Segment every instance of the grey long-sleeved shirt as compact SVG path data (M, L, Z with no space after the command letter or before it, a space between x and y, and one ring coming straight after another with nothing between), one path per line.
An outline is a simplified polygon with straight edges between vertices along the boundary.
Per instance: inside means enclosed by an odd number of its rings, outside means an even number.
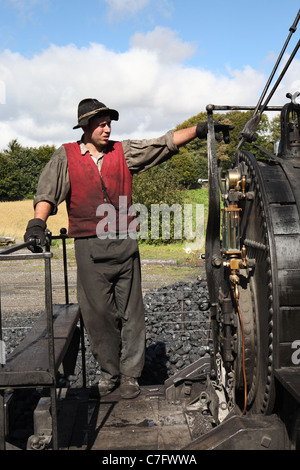
M168 131L166 134L158 138L141 140L126 140L122 142L122 145L125 157L129 170L133 173L140 173L168 159L172 156L178 153L178 148L174 142L173 135L173 131ZM57 206L66 199L70 190L70 182L68 170L67 158L65 149L62 145L53 155L41 174L38 184L36 196L34 200L34 206L39 202L46 201L52 204L52 214L57 213ZM105 156L105 150L98 155L98 159L92 156L100 171L103 159ZM81 149L81 153L84 157L89 152L82 139L79 143Z

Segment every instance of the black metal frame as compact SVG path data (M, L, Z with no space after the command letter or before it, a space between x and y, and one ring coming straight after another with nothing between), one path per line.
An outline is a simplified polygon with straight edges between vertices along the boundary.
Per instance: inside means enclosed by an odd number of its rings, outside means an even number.
M0 251L0 261L29 260L44 259L45 277L45 305L47 321L48 341L49 365L49 372L53 380L53 385L50 386L50 396L52 423L52 445L54 450L58 450L58 433L57 410L56 382L55 361L53 317L52 283L51 266L51 259L53 256L49 246L46 246L46 251L39 253L11 253L22 249L29 244L24 243L8 249ZM5 438L6 438L5 412L4 405L4 397L7 387L2 386L0 389L0 450L5 450L6 446ZM65 304L69 305L68 279L67 266L66 241L68 237L65 229L61 229L60 236L53 236L52 239L61 239L63 247L63 259L65 290ZM83 388L86 388L86 371L85 356L84 333L84 325L80 314L80 330L81 340L82 362ZM2 342L1 292L0 290L0 339ZM4 365L0 364L0 375L2 366ZM38 385L34 385L30 389ZM26 374L26 369L23 373Z
M69 303L69 294L68 281L67 260L66 241L69 237L65 228L61 228L60 235L56 236L52 236L53 240L57 239L62 240L63 256L64 279L65 289L65 302L67 306ZM80 326L81 342L82 348L81 346L82 358L82 367L83 387L86 388L86 366L85 355L84 326L83 322L82 315L80 315ZM1 303L0 306L1 308Z

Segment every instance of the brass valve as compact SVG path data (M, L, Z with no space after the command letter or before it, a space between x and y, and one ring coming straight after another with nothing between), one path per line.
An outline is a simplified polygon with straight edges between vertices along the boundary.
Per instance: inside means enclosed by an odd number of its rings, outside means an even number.
M232 285L232 288L234 291L235 298L238 299L239 297L238 286L240 282L239 276L238 273L241 268L245 268L249 266L248 265L246 255L246 248L244 244L240 253L241 254L241 258L237 256L237 254L236 253L230 257L227 261L224 261L223 266L229 268L231 273L229 276L229 279Z
M232 288L234 292L235 299L238 300L239 298L239 292L238 290L239 280L240 282L239 277L236 272L233 272L229 277L230 280L232 284Z

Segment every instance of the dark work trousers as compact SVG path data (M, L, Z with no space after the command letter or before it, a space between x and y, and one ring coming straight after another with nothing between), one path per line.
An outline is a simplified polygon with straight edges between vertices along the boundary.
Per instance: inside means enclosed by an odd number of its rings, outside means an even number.
M137 241L130 238L119 240L88 238L75 240L75 249L77 265L77 292L79 304L93 354L101 368L101 376L105 379L118 380L120 374L136 378L140 376L144 365L145 353L145 326L144 309L141 284L141 274L140 261Z

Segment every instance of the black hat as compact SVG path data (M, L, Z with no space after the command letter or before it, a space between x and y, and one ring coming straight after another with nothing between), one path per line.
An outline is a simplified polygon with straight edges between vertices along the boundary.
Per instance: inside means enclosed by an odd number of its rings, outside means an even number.
M111 119L116 121L119 119L119 115L118 111L109 108L102 103L95 99L89 99L85 99L80 102L78 106L78 124L72 128L76 129L88 124L88 121L93 117L99 114L110 115Z

